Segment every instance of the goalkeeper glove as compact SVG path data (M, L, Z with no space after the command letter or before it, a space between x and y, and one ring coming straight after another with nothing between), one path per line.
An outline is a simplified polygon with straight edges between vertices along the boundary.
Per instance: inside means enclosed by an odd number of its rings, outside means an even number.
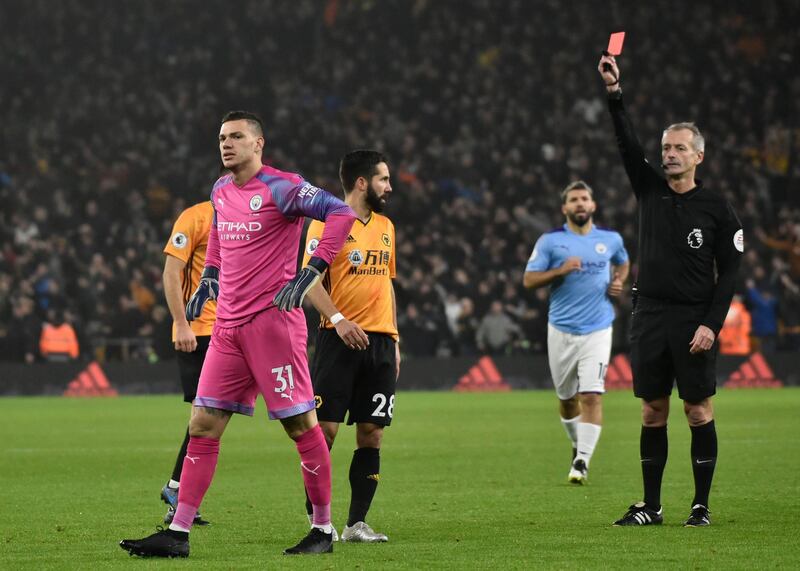
M317 282L320 278L323 272L327 269L328 265L325 261L317 257L311 257L307 266L301 269L295 277L284 285L275 297L273 302L279 310L286 311L300 307L307 293Z
M217 300L219 293L219 269L214 266L205 267L197 288L193 294L186 307L186 317L187 321L192 321L201 315L203 307L208 300Z

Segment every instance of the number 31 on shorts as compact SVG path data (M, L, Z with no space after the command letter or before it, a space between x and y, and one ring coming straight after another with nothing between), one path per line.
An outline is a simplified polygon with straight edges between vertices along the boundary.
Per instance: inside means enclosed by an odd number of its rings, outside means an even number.
M291 400L291 394L294 388L294 381L292 367L291 365L282 366L271 369L271 371L276 377L275 381L279 385L273 390L277 393L281 393L281 397L290 398ZM289 395L286 394L287 386L289 390Z
M393 394L389 399L387 408L387 399L385 395L381 393L377 393L373 396L372 401L378 403L374 411L372 412L372 416L382 418L388 416L389 418L393 418L393 410L395 398Z

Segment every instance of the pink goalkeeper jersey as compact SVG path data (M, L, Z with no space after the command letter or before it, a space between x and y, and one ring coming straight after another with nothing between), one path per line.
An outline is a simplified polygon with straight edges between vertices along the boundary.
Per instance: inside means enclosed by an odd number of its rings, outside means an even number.
M217 306L217 323L223 327L232 327L249 321L256 314L273 306L273 299L282 286L296 275L300 239L305 216L326 222L325 229L315 255L330 264L344 243L355 218L354 212L343 202L329 193L308 183L299 175L263 166L259 172L242 187L235 185L232 175L223 176L215 183L211 195L215 213L210 232L205 265L220 268L220 291Z

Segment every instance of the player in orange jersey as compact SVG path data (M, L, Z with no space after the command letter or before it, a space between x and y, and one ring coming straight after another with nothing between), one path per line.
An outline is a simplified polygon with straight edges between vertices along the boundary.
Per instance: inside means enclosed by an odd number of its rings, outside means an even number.
M208 238L214 213L211 201L205 201L184 210L175 222L170 239L164 249L165 261L163 276L164 292L173 321L173 338L185 402L191 403L195 398L200 374L209 344L216 313L216 301L207 302L198 320L188 322L185 315L185 307L197 287L204 268ZM172 523L177 504L180 479L189 439L188 427L176 460L171 478L161 491L161 499L170 506L164 518L165 523ZM198 513L194 519L194 525L204 525L208 523Z
M351 462L349 474L351 497L348 520L341 536L342 541L363 542L386 542L387 535L375 532L365 521L380 478L380 450L384 428L391 424L394 410L396 381L399 374L400 356L395 297L392 280L395 276L395 234L392 222L381 214L392 191L386 158L379 151L357 150L344 155L340 165L340 177L345 193L345 202L356 212L357 218L346 241L321 282L307 295L322 316L312 368L312 377L317 405L317 414L329 446L333 445L341 422L356 423L356 448ZM315 220L309 227L306 240L305 261L309 259L317 247L324 224ZM311 514L311 506L307 501L307 512Z

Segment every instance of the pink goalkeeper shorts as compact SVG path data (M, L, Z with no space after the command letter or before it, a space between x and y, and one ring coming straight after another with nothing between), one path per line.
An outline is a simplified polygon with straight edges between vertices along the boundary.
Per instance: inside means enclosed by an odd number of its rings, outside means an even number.
M194 406L215 408L252 416L256 397L260 392L266 403L270 419L283 419L315 409L314 394L309 372L306 349L307 341L307 326L302 308L284 312L273 307L259 313L250 322L232 327L214 326L209 347L203 365Z

